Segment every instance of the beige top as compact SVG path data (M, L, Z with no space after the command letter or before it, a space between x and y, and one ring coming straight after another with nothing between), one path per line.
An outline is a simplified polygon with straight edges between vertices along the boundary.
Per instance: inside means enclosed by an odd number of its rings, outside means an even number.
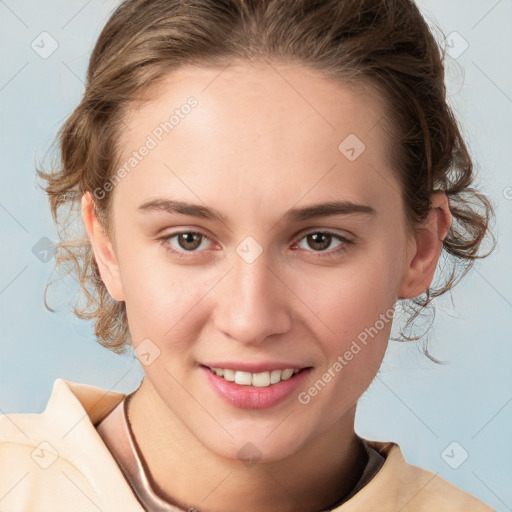
M146 464L131 430L127 409L129 401L133 395L133 392L120 402L111 413L96 426L97 430L112 454L144 509L151 512L186 512L184 509L163 499L152 487ZM361 489L375 476L383 464L385 459L379 452L368 444L365 440L361 439L367 451L368 458L364 471L350 494L326 510L332 510L341 505L356 494Z
M54 383L51 395L44 412L36 414L0 414L0 511L5 512L99 512L145 512L118 463L95 427L126 398L124 394L103 389L99 387L58 378ZM493 509L469 493L459 489L436 474L406 462L397 444L366 440L367 444L380 453L385 460L378 473L352 497L336 508L334 512L433 512L492 512Z

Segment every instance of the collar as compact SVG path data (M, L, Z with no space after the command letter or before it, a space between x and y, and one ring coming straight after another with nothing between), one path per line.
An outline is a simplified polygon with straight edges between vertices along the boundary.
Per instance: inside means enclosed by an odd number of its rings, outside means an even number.
M110 414L101 421L96 427L99 434L117 462L132 490L144 508L152 512L186 512L191 509L177 503L172 503L161 498L151 484L147 465L130 428L127 409L129 401L133 395L132 393L119 403ZM337 508L354 496L365 486L366 486L377 473L385 462L385 457L381 454L365 440L360 438L367 452L368 458L364 471L350 494L323 512L331 511Z

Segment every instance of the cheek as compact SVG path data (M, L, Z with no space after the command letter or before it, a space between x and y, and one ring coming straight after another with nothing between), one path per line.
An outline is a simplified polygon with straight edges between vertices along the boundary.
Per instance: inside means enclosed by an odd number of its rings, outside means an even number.
M329 390L318 403L335 404L333 415L340 414L361 395L373 379L380 366L385 353L392 325L398 278L398 264L392 250L387 252L382 248L367 253L352 265L348 264L315 280L308 290L304 286L299 293L308 293L306 303L311 304L315 317L310 314L312 330L326 357L321 368L321 380L329 382ZM322 388L322 383L318 383L318 388Z
M315 338L322 347L325 358L315 374L299 397L299 402L307 407L303 410L316 417L325 428L333 424L354 405L373 380L382 362L387 346L393 320L394 306L393 294L394 280L377 265L359 266L357 272L353 269L344 276L342 271L336 280L316 281L314 291L310 291L308 303L316 305L312 308L316 316L311 323Z
M396 269L396 264L379 256L379 260L369 255L354 264L341 265L338 269L331 269L327 272L319 273L314 279L302 280L303 284L298 289L298 294L311 309L318 321L319 328L323 333L323 338L329 338L340 341L355 338L367 328L371 328L378 322L379 331L384 329L379 320L383 314L391 317L390 309L396 301L396 292L398 288L398 273Z
M218 279L210 274L207 276L192 267L173 265L160 254L156 256L154 252L146 254L142 252L133 254L124 259L121 270L129 327L135 345L141 340L148 338L155 341L162 352L168 350L179 351L182 343L184 350L189 340L194 339L199 332L200 326L206 317L205 304L201 302ZM168 347L169 343L163 341L173 339L172 347Z

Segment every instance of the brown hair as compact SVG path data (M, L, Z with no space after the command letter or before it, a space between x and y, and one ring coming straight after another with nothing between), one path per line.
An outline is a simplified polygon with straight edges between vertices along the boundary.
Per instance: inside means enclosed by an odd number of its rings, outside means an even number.
M119 161L118 144L123 115L133 102L142 99L142 94L173 70L185 64L222 67L236 60L248 62L260 59L276 62L294 62L321 71L324 76L359 86L368 86L380 92L387 105L387 116L383 123L389 132L394 169L401 184L408 226L411 230L425 219L431 207L430 196L436 188L445 190L454 221L443 244L443 252L451 264L445 281L406 303L411 313L405 326L410 327L417 316L436 297L451 289L467 272L476 258L482 258L481 246L494 213L488 197L471 187L474 179L472 161L446 98L444 79L443 53L414 2L409 0L126 0L119 5L103 29L91 56L83 99L60 129L55 141L60 143L60 166L54 173L37 172L45 180L54 219L59 225L58 214L62 206L77 207L82 195L102 187L113 174ZM119 354L130 343L125 304L112 299L100 277L89 240L84 235L71 239L64 228L56 252L56 265L75 273L86 300L85 305L73 307L77 317L95 320L95 333L100 343ZM95 196L95 208L106 229L110 233L109 210L111 193ZM406 334L401 330L401 340L420 339Z

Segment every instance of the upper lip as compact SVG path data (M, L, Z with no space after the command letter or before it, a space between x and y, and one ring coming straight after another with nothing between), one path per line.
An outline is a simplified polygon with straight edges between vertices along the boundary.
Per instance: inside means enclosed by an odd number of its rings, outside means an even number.
M275 370L296 369L303 369L308 367L301 364L276 362L265 362L254 364L243 362L236 363L234 362L209 362L202 365L211 369L215 368L228 369L235 371L242 371L250 373L258 373Z

